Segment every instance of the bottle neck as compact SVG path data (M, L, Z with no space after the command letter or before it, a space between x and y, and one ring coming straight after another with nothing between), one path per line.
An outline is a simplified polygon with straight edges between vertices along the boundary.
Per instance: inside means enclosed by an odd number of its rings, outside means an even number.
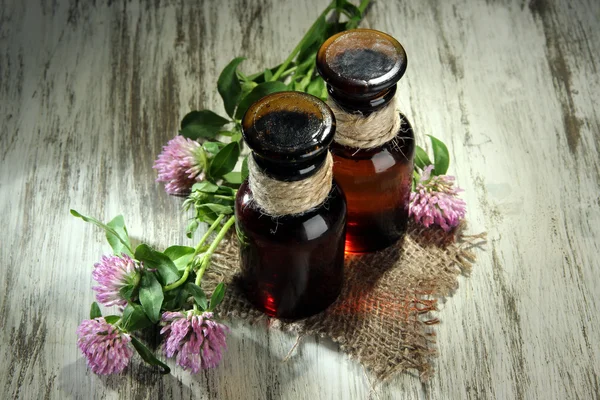
M262 172L271 178L277 180L284 182L290 182L303 180L312 176L321 169L326 160L328 152L326 150L312 159L298 162L281 161L277 161L264 158L255 153L250 155L254 160L255 164L262 170Z
M327 199L333 185L332 174L333 158L328 151L324 153L325 159L322 166L315 171L307 178L300 181L281 181L266 174L264 170L255 163L256 157L248 158L248 185L253 194L254 200L263 213L273 217L300 214L320 205Z
M393 100L397 89L397 84L385 90L374 95L367 96L363 95L350 94L341 90L337 89L331 85L327 85L328 93L331 99L341 108L347 112L352 113L360 112L365 116L367 116L373 112L380 110Z

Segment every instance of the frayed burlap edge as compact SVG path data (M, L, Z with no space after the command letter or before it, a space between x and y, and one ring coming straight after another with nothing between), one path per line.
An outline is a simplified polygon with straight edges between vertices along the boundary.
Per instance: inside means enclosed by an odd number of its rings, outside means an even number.
M374 375L378 384L401 372L415 370L422 380L427 380L433 373L432 361L436 354L436 342L433 326L440 321L434 316L438 300L452 294L458 287L458 275L469 275L476 257L472 249L485 241L485 234L464 235L464 223L448 234L440 229L430 229L411 224L405 237L394 246L372 254L357 256L346 256L345 283L338 300L322 313L299 321L286 321L268 317L254 308L243 296L238 284L239 254L236 239L233 235L225 240L213 257L212 266L203 281L209 291L219 282L225 282L228 286L227 294L220 308L220 317L227 319L238 319L253 324L263 321L270 327L295 333L299 336L293 351L302 336L317 335L330 338L352 359L356 359Z

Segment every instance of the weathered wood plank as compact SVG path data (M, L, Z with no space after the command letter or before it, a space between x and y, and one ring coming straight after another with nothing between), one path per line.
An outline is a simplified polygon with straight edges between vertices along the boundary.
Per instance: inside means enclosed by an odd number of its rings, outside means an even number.
M179 120L189 109L210 108L224 113L214 85L219 72L233 56L247 56L243 69L250 71L281 62L327 2L323 1L289 2L235 0L218 2L1 0L0 7L0 206L5 212L5 227L0 234L0 390L8 398L291 398L368 398L370 386L361 367L338 352L333 344L323 339L307 339L287 363L281 362L296 339L284 333L234 323L227 356L219 369L192 377L180 371L162 378L136 361L126 376L105 378L91 375L76 347L75 329L92 299L90 268L106 249L101 234L68 215L69 207L107 219L123 212L133 237L163 247L174 242L187 243L179 199L169 198L153 180L152 162L165 142L176 133ZM596 106L600 99L600 3L594 0L563 1L492 1L455 0L375 2L364 25L392 33L403 43L409 56L409 70L400 85L401 102L423 144L428 133L446 140L452 150L452 168L465 192L472 231L489 231L488 251L482 252L473 274L439 313L437 375L425 385L410 375L400 376L375 390L379 398L599 398L600 386L599 266L600 234L600 120Z

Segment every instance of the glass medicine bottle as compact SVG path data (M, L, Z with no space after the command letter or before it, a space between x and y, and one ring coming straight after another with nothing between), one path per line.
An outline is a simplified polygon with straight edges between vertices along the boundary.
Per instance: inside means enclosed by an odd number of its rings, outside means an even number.
M346 202L343 193L332 177L332 158L328 150L335 131L335 119L329 107L316 97L301 92L280 92L264 97L249 108L242 121L243 138L253 152L248 157L249 177L241 186L236 197L236 230L240 241L242 285L247 298L259 309L271 316L283 318L302 318L322 311L336 299L341 290L343 278L346 216Z
M413 130L407 118L396 110L395 96L398 82L405 72L407 64L406 53L398 41L383 32L367 29L356 29L334 35L323 44L317 54L317 69L327 84L330 105L337 119L337 131L331 149L334 159L334 176L342 188L346 196L348 208L346 251L359 253L372 251L387 247L399 239L406 230L413 170L414 142Z

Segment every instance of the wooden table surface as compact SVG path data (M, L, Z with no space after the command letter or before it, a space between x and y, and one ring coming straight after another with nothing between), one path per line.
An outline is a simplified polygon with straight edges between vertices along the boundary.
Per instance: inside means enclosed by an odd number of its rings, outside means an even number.
M1 0L0 13L0 208L3 212L0 245L0 398L69 398L360 399L369 397L387 399L579 399L600 398L600 259L600 122L597 105L600 101L600 1L518 0L376 1L363 25L391 33L404 44L411 62L399 88L401 103L423 145L428 133L446 141L452 156L451 172L465 190L471 232L488 231L488 242L470 278L461 280L461 288L441 306L435 377L425 384L409 374L401 375L372 392L362 367L339 352L333 343L322 338L306 340L289 362L281 362L296 338L287 334L234 323L226 357L219 368L193 377L178 369L163 377L151 371L136 358L126 375L103 378L90 373L76 345L76 327L86 316L93 297L91 267L108 248L100 231L69 215L69 207L105 219L123 212L132 237L161 248L174 243L191 244L185 236L181 200L167 196L154 179L153 162L165 142L176 134L180 118L191 109L223 109L215 84L220 70L235 56L246 56L242 69L250 73L282 61L325 6L326 1L190 0L121 1Z

